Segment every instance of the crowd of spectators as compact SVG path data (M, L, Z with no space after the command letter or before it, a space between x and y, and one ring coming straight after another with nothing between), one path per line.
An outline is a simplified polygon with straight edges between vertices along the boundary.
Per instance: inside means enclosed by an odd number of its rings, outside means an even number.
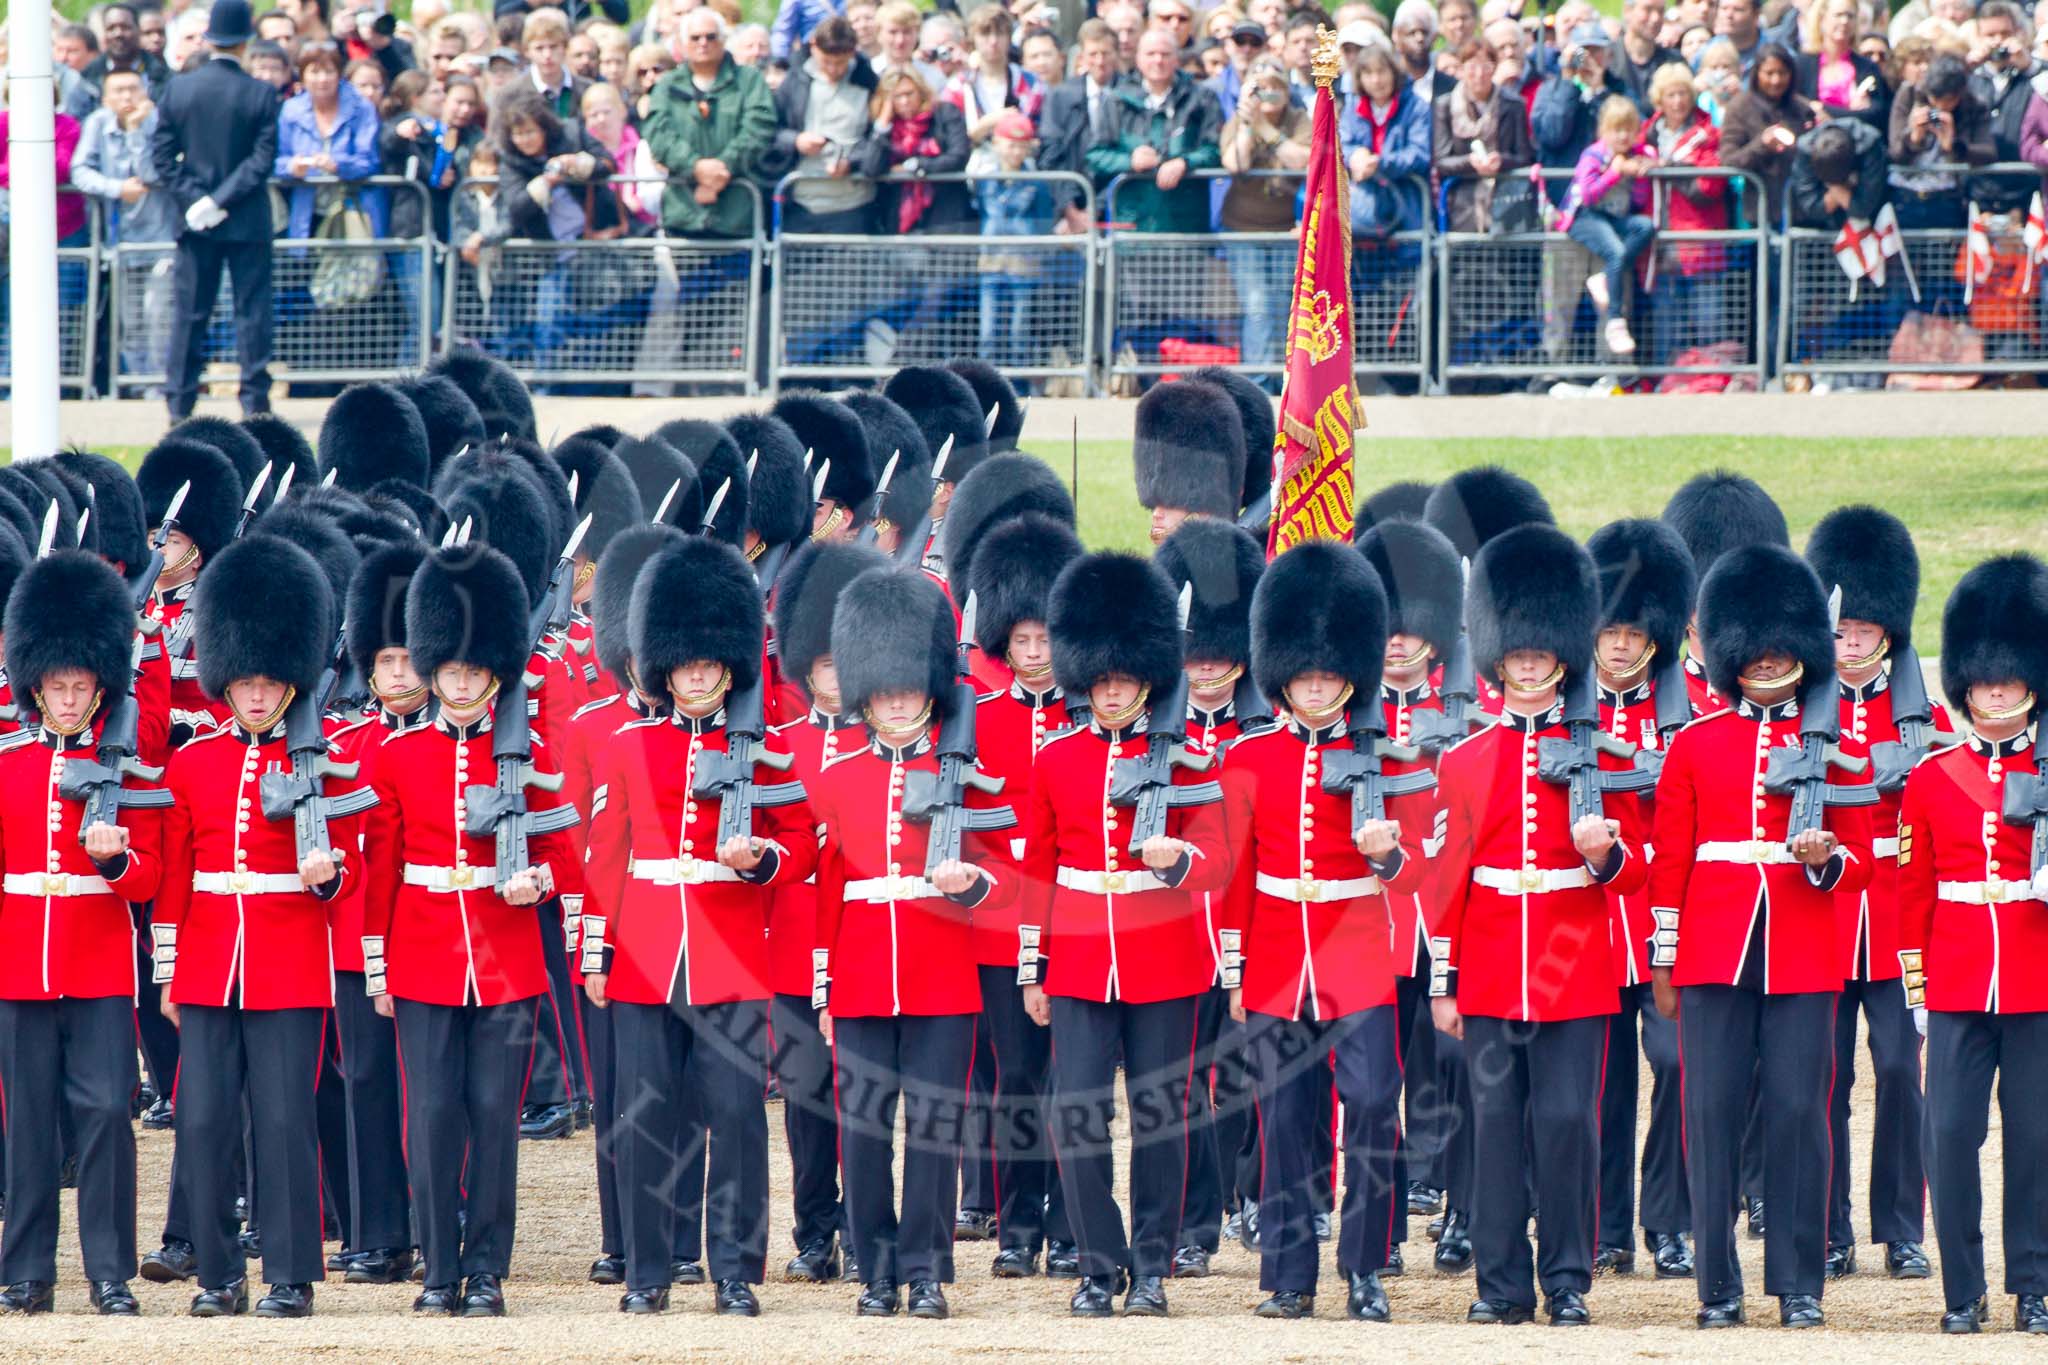
M634 23L624 0L574 0L565 7L498 0L495 15L418 0L402 22L378 0L283 0L260 16L244 64L278 91L278 229L286 236L432 236L474 268L505 242L641 235L727 240L768 230L831 234L1071 235L1091 226L1074 183L1005 180L1000 172L1064 170L1093 183L1098 214L1128 232L1273 233L1294 227L1300 179L1306 160L1316 29L1332 27L1344 50L1339 124L1363 287L1415 264L1403 235L1424 222L1467 234L1555 229L1584 250L1545 268L1546 312L1575 313L1583 290L1604 351L1626 364L1646 294L1689 290L1690 336L1718 304L1719 247L1694 242L1646 265L1659 231L1870 223L1888 203L1902 228L1962 228L1974 215L2015 231L2039 183L1953 169L2022 160L2048 171L2048 37L2013 0L1914 0L1893 14L1868 0L1630 0L1616 21L1584 1L1448 0L1290 8L1289 1L1095 0L1083 21L1039 0L928 12L905 0L785 0L769 26L745 22L737 0L658 0ZM86 241L91 200L105 241L165 241L178 230L149 151L165 84L204 59L202 7L114 0L57 29L59 230L65 245ZM1246 314L1239 358L1269 365L1278 357L1285 259L1224 244L1223 257ZM981 293L983 343L1000 348L1025 293L999 252ZM1655 177L1669 167L1732 168L1741 179ZM352 185L379 174L417 181L424 195ZM391 270L406 300L426 286L414 264ZM1649 359L1664 364L1677 342L1652 336ZM553 345L545 323L526 342L539 354Z

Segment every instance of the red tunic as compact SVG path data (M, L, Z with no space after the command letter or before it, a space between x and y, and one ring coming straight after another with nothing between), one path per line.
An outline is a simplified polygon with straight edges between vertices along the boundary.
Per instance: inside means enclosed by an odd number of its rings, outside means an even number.
M817 899L816 941L830 982L829 1010L838 1017L975 1014L982 1004L976 958L974 921L986 912L1002 917L1018 893L1019 879L1007 851L1007 833L965 834L961 858L981 869L985 877L966 905L939 894L924 880L930 825L903 817L902 802L909 772L938 772L935 729L904 749L873 743L823 763L810 801L824 833ZM984 808L1005 802L970 789L967 804Z
M1869 883L1871 860L1868 808L1828 807L1823 826L1835 835L1843 857L1840 881L1825 890L1786 851L1791 797L1763 790L1770 749L1800 744L1797 702L1762 709L1745 700L1689 724L1672 738L1656 792L1654 839L1657 855L1651 868L1650 902L1659 920L1675 923L1677 935L1673 980L1676 985L1738 984L1759 926L1765 953L1761 980L1767 994L1839 991L1845 966L1836 929L1835 894L1858 892ZM1835 768L1828 779L1839 786L1856 781L1857 776Z
M1292 720L1238 740L1229 749L1226 765L1249 797L1252 816L1248 842L1232 841L1244 886L1243 867L1250 866L1250 895L1231 898L1227 927L1242 934L1243 997L1245 1008L1280 1018L1330 1020L1395 1001L1394 933L1379 870L1359 852L1352 837L1350 797L1322 790L1325 754L1351 751L1352 741L1339 724L1314 733ZM1419 836L1405 824L1399 850L1384 888L1411 894L1425 879ZM1422 766L1392 764L1390 774Z
M572 618L568 636L568 648L564 657L578 677L586 702L617 695L619 690L617 683L598 663L594 650L594 625L588 616L579 611Z
M364 911L368 882L365 859L369 819L367 814L352 821L357 874L346 878L340 892L327 904L332 958L335 971L362 974L365 967L363 956ZM378 750L392 736L428 724L431 707L425 707L405 717L395 717L375 709L363 720L331 729L329 737L341 761L358 764L357 783L367 782Z
M166 739L178 742L224 724L229 717L225 705L208 697L200 686L195 646L187 646L184 658L168 658L167 665L169 680L168 717L171 732ZM166 592L155 591L145 609L145 615L159 623L160 631L157 639L166 652L178 621L189 607L191 594L196 586L196 579Z
M2015 1013L2048 1011L2048 976L2039 966L2048 959L2048 886L2029 886L2032 827L2008 824L2001 818L2005 781L2009 775L2040 772L2036 729L1994 745L1977 737L1929 756L1915 770L1905 785L1899 828L1898 881L1900 948L1923 952L1927 1008L1940 1011Z
M1048 960L1041 983L1049 994L1090 1000L1149 1003L1197 994L1214 980L1217 966L1204 922L1201 896L1227 886L1231 870L1220 804L1172 808L1165 832L1194 846L1182 881L1172 886L1128 850L1134 811L1107 801L1115 760L1143 757L1147 741L1142 728L1125 729L1114 737L1090 724L1050 740L1039 753L1030 800L1020 814L1025 842L1023 906L1020 917L1020 951L1034 935ZM1176 785L1194 785L1219 776L1211 770L1175 769Z
M1618 1008L1620 981L1611 949L1606 892L1573 843L1568 788L1537 777L1539 746L1544 738L1568 738L1561 704L1534 718L1504 711L1500 721L1444 752L1439 767L1439 800L1445 819L1436 890L1442 900L1433 955L1457 972L1456 996L1461 1014L1544 1022L1611 1014ZM1607 884L1626 894L1641 888L1646 873L1640 814L1633 796L1608 792L1602 806L1620 825L1620 850ZM1601 755L1603 769L1625 770L1627 760Z
M721 800L700 800L691 793L700 754L726 752L723 710L700 722L678 714L624 724L605 744L596 767L583 911L583 970L590 973L605 945L613 949L607 994L631 1003L703 1005L768 998L768 906L770 887L800 884L815 865L816 839L805 805L755 808L754 832L777 850L763 880L751 883L716 861ZM753 778L765 786L793 780L793 775L757 763Z
M1625 894L1610 885L1605 889L1610 915L1610 929L1618 979L1625 988L1650 980L1650 942L1656 928L1644 886ZM1655 684L1652 678L1617 694L1603 685L1598 689L1602 729L1606 734L1652 752L1662 747L1656 716ZM1636 797L1645 833L1654 828L1654 795L1648 794ZM1644 857L1654 859L1654 846L1645 844Z
M828 851L820 847L818 864L803 882L778 884L771 892L768 935L770 985L776 994L809 997L814 985L814 950L817 946L818 892ZM813 709L773 731L779 744L793 757L793 768L783 778L801 780L808 793L814 791L817 777L823 763L866 745L868 738L864 725Z
M461 808L465 788L494 782L492 719L488 717L460 731L440 720L386 738L365 775L379 794L379 805L368 814L366 857L368 884L364 906L364 955L385 959L390 995L443 1006L503 1004L536 996L548 988L539 918L533 905L511 905L494 891L495 841L463 832ZM529 843L530 861L551 874L557 894L581 892L581 871L568 833L534 835ZM562 805L561 793L530 786L525 792L531 810ZM557 770L544 743L535 736L531 763L543 775Z
M157 891L161 873L158 811L123 807L119 823L130 832L131 843L121 875L105 880L78 840L82 804L58 796L64 764L71 758L91 758L103 717L79 735L65 740L42 730L18 733L0 744L0 869L6 876L0 892L0 939L8 948L0 957L0 999L46 1001L58 998L136 997L137 985L135 923L127 903L149 900Z
M1433 889L1433 871L1442 846L1442 834L1437 821L1438 801L1434 791L1395 797L1388 802L1388 815L1402 824L1404 838L1413 832L1422 855L1420 880L1404 884L1405 889L1382 887L1392 921L1394 972L1399 977L1415 976L1419 946L1426 945L1432 933L1430 919L1441 899ZM1426 681L1405 693L1382 684L1386 732L1395 743L1411 743L1414 711L1443 712L1442 695ZM1438 766L1439 754L1424 750L1421 763L1433 770Z
M1837 893L1838 934L1846 978L1875 982L1899 978L1898 825L1904 789L1881 793L1879 805L1869 810L1873 856L1869 883L1863 891ZM1867 758L1875 744L1899 741L1898 726L1893 719L1889 675L1883 672L1860 688L1842 685L1840 748L1847 754ZM1954 727L1944 706L1932 704L1932 730L1944 737L1941 743L1954 742Z
M1016 683L978 699L976 739L978 765L986 774L1003 779L1004 787L995 803L1009 805L1019 818L1019 827L1004 838L1013 858L1023 857L1022 821L1032 787L1038 754L1048 739L1067 728L1068 718L1062 695L1056 690L1034 694ZM1003 910L985 905L976 907L974 930L976 960L983 966L1013 967L1018 961L1017 898L1007 898Z
M324 900L300 886L294 822L265 818L258 789L264 773L290 768L282 726L257 739L235 725L191 741L174 756L164 776L176 804L162 816L164 873L151 921L157 933L159 969L174 955L170 997L175 1003L220 1006L239 1003L244 1009L331 1008L334 1003L334 966L330 950L330 899ZM343 850L339 894L360 877L358 817L342 817L329 822L334 847ZM324 789L335 796L358 783L329 778ZM345 761L344 747L333 743L333 756ZM164 928L175 932L167 953Z
M1689 701L1695 717L1703 716L1727 709L1729 702L1710 686L1703 666L1689 655L1683 662Z

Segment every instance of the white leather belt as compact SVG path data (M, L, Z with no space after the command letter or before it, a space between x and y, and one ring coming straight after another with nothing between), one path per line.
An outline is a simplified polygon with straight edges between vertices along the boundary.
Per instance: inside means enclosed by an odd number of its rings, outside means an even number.
M1979 882L1940 881L1937 886L1938 900L1975 905L1991 905L2022 901L2039 901L2044 898L2035 891L2029 881L1994 880Z
M902 876L898 875L849 881L843 886L844 900L868 903L882 903L907 900L942 898L944 894L922 876Z
M634 860L630 872L633 879L666 886L695 885L712 882L737 882L742 879L735 870L715 861L693 858Z
M1539 894L1593 885L1591 873L1582 867L1558 869L1474 867L1470 877L1474 884L1506 894Z
M1056 883L1062 887L1098 895L1129 894L1168 888L1168 884L1148 870L1109 872L1061 867L1056 870Z
M1898 858L1900 850L1900 840L1895 837L1881 837L1872 839L1872 851L1874 856L1881 858Z
M1319 903L1345 900L1377 894L1381 889L1380 880L1374 876L1341 879L1285 878L1258 872L1255 877L1256 889L1261 893L1297 903Z
M52 873L27 873L23 874L6 874L0 881L0 889L9 894L59 898L112 893L106 879L99 876Z
M196 893L224 895L278 894L302 892L306 889L299 874L259 874L245 872L193 872L191 889Z
M1793 864L1796 860L1782 840L1759 839L1746 841L1707 841L1696 846L1695 862L1740 863L1762 865Z
M407 863L404 867L403 880L406 885L420 887L434 893L450 893L475 890L487 890L492 888L493 869L474 866L450 867L423 865Z

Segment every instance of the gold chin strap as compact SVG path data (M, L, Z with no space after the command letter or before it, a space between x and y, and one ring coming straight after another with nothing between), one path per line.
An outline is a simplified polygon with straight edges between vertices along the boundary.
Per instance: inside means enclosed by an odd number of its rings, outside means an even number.
M186 554L173 564L166 564L160 572L179 572L191 565L200 558L200 551L196 544L189 544Z
M1150 689L1149 685L1140 688L1133 701L1117 712L1105 714L1097 708L1095 712L1097 719L1108 729L1121 729L1130 721L1143 711L1149 700Z
M896 525L891 519L878 515L870 522L878 536L891 532L897 529Z
M811 534L810 539L814 542L820 541L831 535L844 521L847 515L844 507L835 505L825 522Z
M677 693L671 684L670 693L679 707L697 707L721 700L730 689L732 678L730 667L722 667L719 679L709 688L702 692L689 694Z
M1762 691L1772 691L1784 688L1795 688L1802 681L1804 673L1804 664L1795 664L1791 671L1782 677L1771 679L1759 679L1744 674L1737 679L1743 688L1751 688Z
M236 722L245 731L253 735L275 726L289 708L296 696L296 687L287 687L283 699L268 722L251 722L230 699L227 704Z
M1848 670L1859 670L1878 664L1888 656L1891 642L1889 636L1885 636L1873 653L1863 658L1844 662L1838 667Z
M588 559L584 559L576 565L573 576L573 588L579 590L592 581L596 571L596 561Z
M1565 676L1565 667L1560 662L1546 678L1532 684L1519 684L1503 675L1502 680L1504 686L1508 691L1525 696L1541 694L1559 684Z
M1233 665L1227 672L1210 681L1197 683L1190 679L1191 689L1203 692L1214 692L1234 686L1245 673L1245 666L1241 663Z
M433 695L446 706L461 710L478 710L488 705L499 694L500 682L494 674L491 683L484 693L477 700L467 703L453 702L435 686L430 686Z
M100 689L95 692L91 703L76 724L68 728L60 726L50 719L48 709L43 703L40 691L34 693L38 711L43 717L42 725L53 733L66 738L79 734L88 728L102 703L104 691Z
M412 688L394 692L372 691L378 701L387 707L407 705L426 696L430 690L427 684L421 683Z
M876 736L892 747L900 747L901 742L914 737L927 728L933 712L933 702L928 698L926 704L916 717L900 726L892 727L879 720L874 714L871 707L863 706L863 717Z
M1621 681L1627 681L1640 675L1647 669L1657 654L1657 645L1652 641L1636 663L1623 670L1608 670L1611 676Z
M1425 642L1416 652L1404 658L1393 660L1388 666L1400 672L1423 665L1431 655L1432 647Z
M1293 704L1290 697L1289 704L1290 710L1297 720L1311 729L1320 729L1331 723L1343 713L1354 693L1354 685L1347 682L1338 696L1329 707L1319 712L1311 713Z
M768 547L766 542L762 540L757 540L754 545L743 552L746 560L751 563L759 559Z
M828 691L818 686L814 671L806 677L806 683L810 690L815 704L820 710L836 715L840 712L843 698L836 692Z
M1030 684L1035 684L1050 678L1053 672L1053 666L1049 661L1033 670L1017 665L1007 652L1005 658L1020 681ZM1033 691L1039 690L1034 686Z
M2001 722L2017 718L2029 712L2036 703L2036 694L2030 690L2021 701L2009 708L1997 711L1982 710L1973 704L1969 707L1972 717L1978 721Z

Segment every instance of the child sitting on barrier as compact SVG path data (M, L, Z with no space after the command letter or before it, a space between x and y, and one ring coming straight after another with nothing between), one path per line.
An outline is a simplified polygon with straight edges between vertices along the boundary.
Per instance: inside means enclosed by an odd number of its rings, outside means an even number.
M1580 156L1559 224L1573 241L1579 242L1603 262L1603 273L1589 277L1585 285L1603 319L1603 336L1609 350L1618 355L1632 355L1636 345L1627 325L1623 300L1630 270L1654 237L1654 222L1648 216L1633 212L1633 197L1639 178L1652 168L1656 159L1639 145L1640 116L1634 103L1623 95L1610 96L1599 108L1598 136Z

